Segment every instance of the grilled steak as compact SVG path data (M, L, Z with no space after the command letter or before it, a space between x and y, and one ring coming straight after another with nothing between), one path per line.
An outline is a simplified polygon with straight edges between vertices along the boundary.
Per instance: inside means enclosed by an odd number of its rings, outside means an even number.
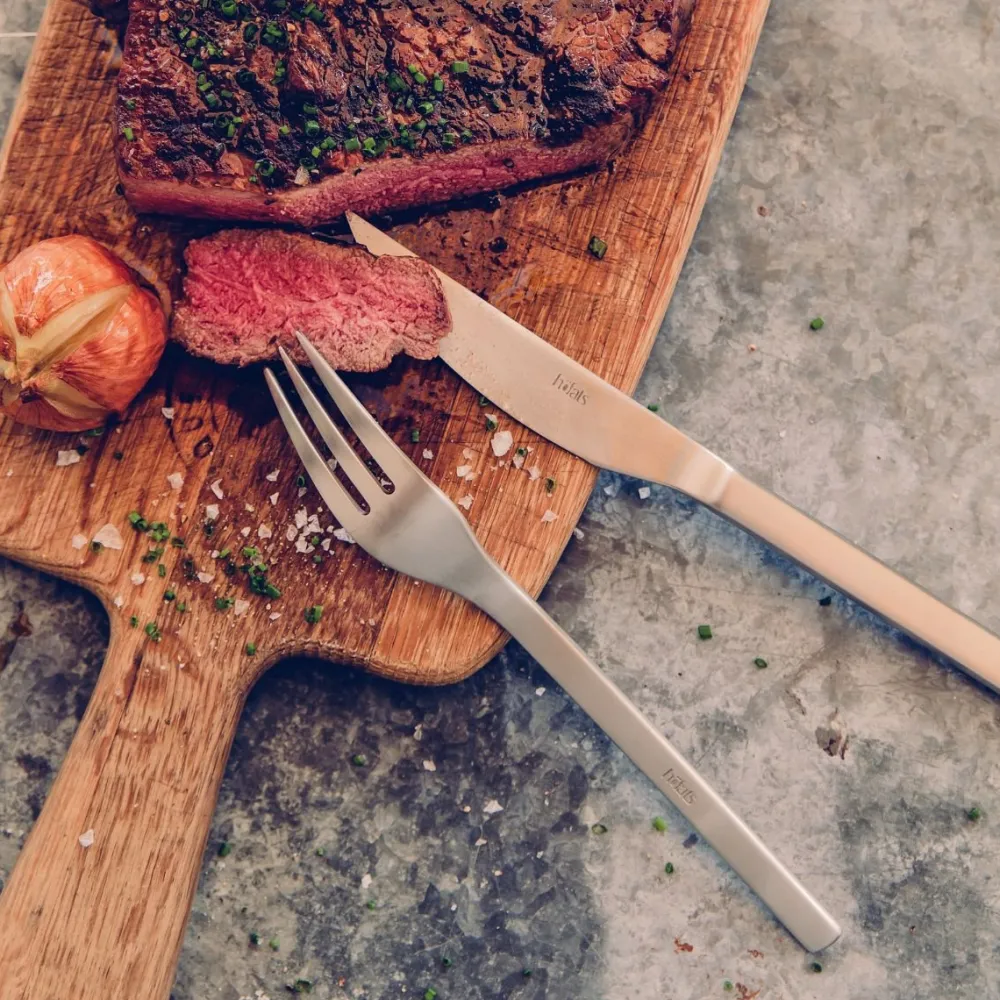
M440 201L607 162L620 150L666 81L666 70L686 29L694 0L132 0L116 109L117 154L125 193L137 210L313 225L339 217L347 208L369 213Z
M329 362L341 370L369 371L385 367L400 350L424 360L437 354L437 342L451 330L451 320L439 279L430 266L415 257L374 257L362 248L332 245L302 234L265 230L227 230L189 243L185 251L184 299L175 307L171 335L193 353L224 363L241 365L273 357L281 344L300 360L305 358L294 336L296 330L306 335Z

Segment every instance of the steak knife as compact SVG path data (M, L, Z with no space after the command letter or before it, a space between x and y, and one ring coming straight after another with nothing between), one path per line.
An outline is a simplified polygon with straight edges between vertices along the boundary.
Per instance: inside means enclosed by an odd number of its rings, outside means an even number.
M841 592L882 617L919 642L941 654L1000 694L1000 638L787 502L744 477L728 463L437 269L453 319L453 329L440 343L440 357L483 396L535 432L594 465L674 489L698 501L772 546ZM417 256L357 215L346 215L355 240L375 255Z

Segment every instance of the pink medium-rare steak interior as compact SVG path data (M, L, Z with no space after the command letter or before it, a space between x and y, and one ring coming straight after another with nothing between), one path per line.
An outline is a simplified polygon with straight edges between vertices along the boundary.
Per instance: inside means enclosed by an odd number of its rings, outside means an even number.
M400 351L422 360L436 356L438 341L451 330L451 319L439 280L430 266L417 258L375 257L362 248L330 244L302 234L265 230L226 230L190 242L185 251L187 270L183 283L184 297L175 307L171 335L193 353L224 363L241 365L272 358L280 344L302 359L294 333L305 334L335 368L369 372L385 367Z

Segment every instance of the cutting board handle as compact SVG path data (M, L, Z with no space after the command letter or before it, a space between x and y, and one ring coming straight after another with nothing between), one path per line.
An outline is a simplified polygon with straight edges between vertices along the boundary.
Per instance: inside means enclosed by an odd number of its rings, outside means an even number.
M155 642L140 629L114 629L110 651L93 696L42 811L0 897L0 1000L167 1000L201 866L213 809L245 695L230 671L186 659L182 640L171 634Z

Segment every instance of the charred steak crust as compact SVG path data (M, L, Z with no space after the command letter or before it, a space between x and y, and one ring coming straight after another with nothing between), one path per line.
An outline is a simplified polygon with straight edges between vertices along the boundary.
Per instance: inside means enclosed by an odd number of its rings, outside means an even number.
M305 333L331 364L342 370L369 371L384 368L401 350L422 360L436 356L439 340L451 330L451 318L438 275L418 257L375 257L362 248L326 243L303 234L260 229L223 231L190 242L185 250L186 274L183 281L184 297L174 309L171 333L188 350L222 363L242 365L274 357L280 344L300 360L305 360L294 333Z
M688 26L693 0L141 0L131 0L116 110L116 149L125 193L138 210L313 225L338 217L346 208L370 212L435 202L609 161L626 141L667 79L666 71Z

